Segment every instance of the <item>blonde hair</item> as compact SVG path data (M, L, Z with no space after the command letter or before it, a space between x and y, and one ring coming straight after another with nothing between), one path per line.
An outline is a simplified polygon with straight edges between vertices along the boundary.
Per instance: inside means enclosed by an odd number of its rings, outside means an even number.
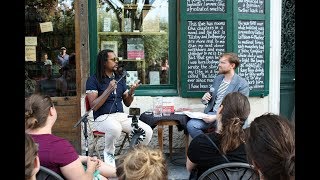
M144 145L140 144L130 149L128 153L122 155L119 160L119 165L117 168L117 175L120 180L126 180L124 179L131 180L164 180L168 179L168 174L166 161L164 156L162 152L158 149L152 149Z

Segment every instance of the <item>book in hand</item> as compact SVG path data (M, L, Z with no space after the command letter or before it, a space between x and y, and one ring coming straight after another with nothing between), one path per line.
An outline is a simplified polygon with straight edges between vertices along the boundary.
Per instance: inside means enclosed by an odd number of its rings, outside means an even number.
M202 119L203 119L203 118L208 116L209 115L202 112L195 112L187 111L183 111L183 115L184 114L191 118Z
M144 59L144 46L143 39L141 38L128 38L127 41L127 58L130 59Z
M129 86L133 85L138 79L138 72L136 71L127 71L128 76L126 78L126 84Z

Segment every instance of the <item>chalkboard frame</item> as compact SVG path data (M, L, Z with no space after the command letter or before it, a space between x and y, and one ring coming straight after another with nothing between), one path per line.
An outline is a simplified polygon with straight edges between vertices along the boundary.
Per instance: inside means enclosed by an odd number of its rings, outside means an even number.
M264 81L264 85L263 89L255 90L256 89L251 90L249 96L254 97L266 97L269 93L269 67L270 61L269 59L270 49L270 1L264 0L264 14L242 13L238 13L238 0L229 1L225 0L226 6L226 13L193 13L187 12L187 1L180 1L180 20L181 18L180 29L182 30L180 34L181 43L181 47L180 51L181 59L180 63L181 69L181 96L186 98L190 98L202 97L205 91L188 91L188 46L187 36L188 30L188 21L212 21L221 20L226 21L226 52L238 52L238 20L245 21L247 20L252 21L264 21ZM238 67L236 71L238 73L239 69Z

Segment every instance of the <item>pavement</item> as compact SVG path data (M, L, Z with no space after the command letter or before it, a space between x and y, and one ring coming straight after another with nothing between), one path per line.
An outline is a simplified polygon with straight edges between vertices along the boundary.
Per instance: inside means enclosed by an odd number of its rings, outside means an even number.
M167 161L168 173L168 179L171 180L188 180L189 176L189 172L187 170L185 165L186 161L185 153L183 148L180 152L172 154L172 158L170 160L169 153L165 153Z

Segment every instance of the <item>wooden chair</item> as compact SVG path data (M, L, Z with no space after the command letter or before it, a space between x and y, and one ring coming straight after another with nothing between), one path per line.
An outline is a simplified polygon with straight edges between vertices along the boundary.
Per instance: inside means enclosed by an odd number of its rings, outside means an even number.
M247 163L233 162L231 163L226 163L215 166L209 169L202 174L198 179L199 180L259 180L259 176L257 172L253 169L253 166Z
M39 180L64 180L60 175L53 171L43 166L40 166L40 169L36 176L36 179Z
M100 138L105 136L105 134L106 133L102 132L96 130L94 130L92 131L93 135L93 145L92 143L93 150L91 152L91 156L93 152L97 152L96 153L99 159L101 159L101 155L100 154L98 145L98 141ZM128 133L124 132L123 130L123 133L125 133L125 136L120 146L119 147L118 153L117 151L115 154L116 155L120 155L122 151L123 147L124 146L126 141L129 140L129 136ZM85 98L85 103L86 111L88 112L90 110L90 106L87 96Z

